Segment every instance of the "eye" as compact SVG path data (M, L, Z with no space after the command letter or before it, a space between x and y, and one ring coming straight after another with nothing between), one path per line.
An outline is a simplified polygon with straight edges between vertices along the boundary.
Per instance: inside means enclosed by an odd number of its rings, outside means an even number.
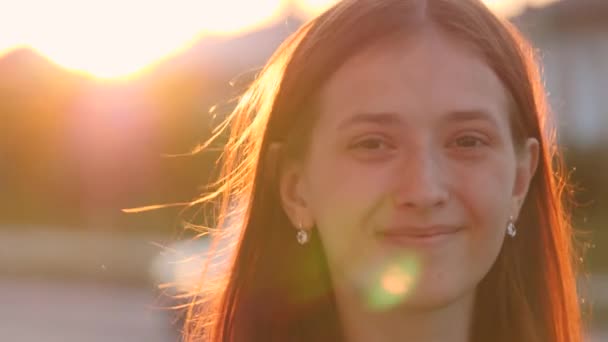
M475 136L469 135L465 136L460 137L455 140L455 144L459 147L464 148L471 148L482 147L488 145L486 141L485 140Z
M362 150L373 151L384 150L392 148L392 147L386 139L379 137L369 137L357 141L350 146L350 149L357 149Z
M388 160L393 155L397 148L397 147L391 139L385 136L373 135L369 135L355 140L346 148L355 159L362 161L379 161Z

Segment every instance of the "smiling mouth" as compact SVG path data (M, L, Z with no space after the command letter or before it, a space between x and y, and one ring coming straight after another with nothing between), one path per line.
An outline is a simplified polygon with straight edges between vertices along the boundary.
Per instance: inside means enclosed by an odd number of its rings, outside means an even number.
M376 236L381 240L392 244L407 245L433 244L448 240L461 231L462 227L452 226L433 226L431 227L417 228L410 227L385 229L376 232Z

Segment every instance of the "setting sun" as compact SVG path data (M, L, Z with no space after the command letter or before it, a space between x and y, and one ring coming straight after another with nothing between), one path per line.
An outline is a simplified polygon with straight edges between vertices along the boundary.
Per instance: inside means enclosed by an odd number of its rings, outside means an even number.
M32 48L63 67L101 78L119 78L132 75L161 60L188 48L202 35L233 35L257 28L279 19L287 7L295 8L305 16L312 16L334 4L337 0L176 0L172 1L116 0L94 1L59 0L48 2L33 0L21 0L3 8L0 17L0 55L8 50L23 46ZM495 10L509 13L527 1L485 0ZM527 0L531 4L543 4L553 0Z
M25 0L13 4L0 14L0 29L10 35L3 34L0 40L0 51L20 46L28 46L66 68L104 78L115 78L130 75L160 60L189 47L200 35L231 35L261 25L277 18L281 11L281 2L274 0L260 0L252 1L230 0L217 1L205 0L182 0L155 2L136 0L127 1L121 0L87 1L60 0L51 2Z
M313 16L321 12L337 2L339 0L293 0L297 8L305 15L309 16Z

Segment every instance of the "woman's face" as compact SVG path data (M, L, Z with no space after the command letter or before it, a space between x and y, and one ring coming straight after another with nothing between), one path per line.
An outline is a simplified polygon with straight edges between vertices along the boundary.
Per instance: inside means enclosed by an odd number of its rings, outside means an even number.
M494 263L503 243L509 216L517 216L536 166L538 147L536 140L529 139L522 154L516 155L509 125L509 98L501 82L484 61L464 45L435 30L429 29L412 39L396 39L374 45L351 58L329 80L320 91L320 116L313 129L307 155L299 166L291 168L281 180L283 204L295 224L302 223L305 229L315 226L325 249L333 283L339 288L356 294L372 308L380 310L394 307L427 308L442 306L461 298L471 298L475 288Z

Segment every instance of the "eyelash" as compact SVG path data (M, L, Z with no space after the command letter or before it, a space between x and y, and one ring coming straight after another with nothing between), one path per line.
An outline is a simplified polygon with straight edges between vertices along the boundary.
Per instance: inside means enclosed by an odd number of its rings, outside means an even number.
M369 146L366 147L365 145L371 143L383 144L386 148L393 148L394 146L387 141L387 139L380 137L366 137L366 138L359 140L351 145L350 144L349 149L353 149L376 150L380 150L380 148L369 148Z
M356 142L350 145L348 149L361 149L370 151L381 150L384 148L370 148L368 144L372 143L373 144L382 145L386 148L391 149L395 147L394 144L392 144L384 138L380 137L367 137ZM488 145L488 143L485 139L472 135L466 135L458 137L454 141L457 143L464 140L472 140L478 144L474 146L456 146L464 149L471 149L483 147Z
M471 148L475 148L487 146L488 144L485 140L476 136L470 135L463 135L465 136L461 136L455 139L456 142L464 140L472 140L476 142L479 142L479 145L474 146L470 147L462 147L467 149Z

